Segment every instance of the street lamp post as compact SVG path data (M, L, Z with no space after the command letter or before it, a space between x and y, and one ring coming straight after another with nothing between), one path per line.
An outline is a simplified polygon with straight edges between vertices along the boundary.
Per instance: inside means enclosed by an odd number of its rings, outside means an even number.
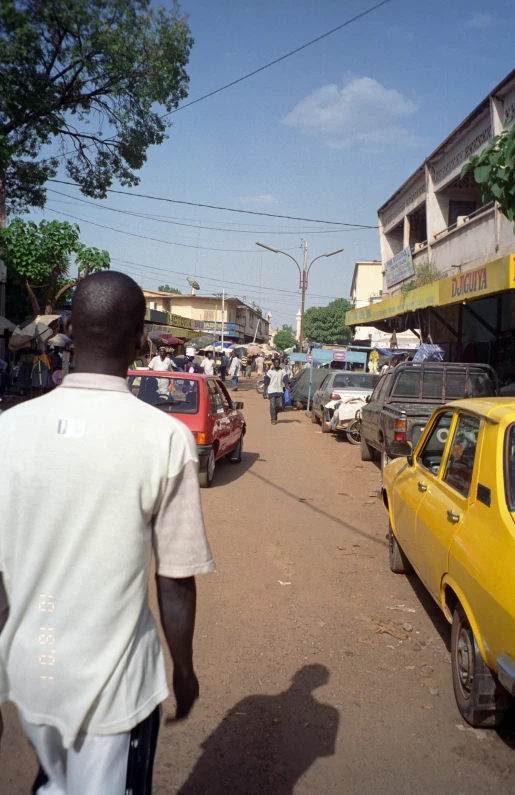
M339 253L343 252L343 248L327 252L314 258L308 266L307 263L307 256L308 246L307 241L303 240L303 265L302 270L296 259L288 253L268 245L261 242L256 242L257 245L274 253L280 253L288 257L294 261L299 271L299 289L301 289L301 315L299 337L299 344L300 350L302 353L304 338L304 325L305 303L305 296L308 285L308 279L309 273L314 262L323 257L329 257Z

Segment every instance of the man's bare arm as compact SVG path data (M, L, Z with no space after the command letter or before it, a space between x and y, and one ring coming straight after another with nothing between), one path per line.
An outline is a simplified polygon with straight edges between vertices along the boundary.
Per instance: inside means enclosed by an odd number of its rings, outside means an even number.
M196 587L194 577L177 579L156 575L157 593L161 622L169 650L174 664L173 687L177 705L176 719L185 718L189 713L199 695L199 685L193 667L193 640L196 610Z

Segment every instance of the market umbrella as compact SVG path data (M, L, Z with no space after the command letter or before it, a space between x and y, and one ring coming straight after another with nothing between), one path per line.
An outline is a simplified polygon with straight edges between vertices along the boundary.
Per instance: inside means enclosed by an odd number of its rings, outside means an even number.
M263 353L263 351L261 347L257 345L253 344L250 344L247 349L247 353L251 355L258 355Z
M47 340L47 344L56 347L64 347L72 343L72 339L63 333L58 333Z
M30 346L30 343L38 339L42 341L46 341L54 335L54 330L36 319L27 323L22 324L14 329L9 344L9 350L16 351Z
M4 317L0 316L0 333L2 333L6 330L8 331L12 331L16 328L15 324L10 321Z
M205 346L212 344L214 339L213 335L203 335L192 339L188 341L188 347L194 347L198 349L205 349Z

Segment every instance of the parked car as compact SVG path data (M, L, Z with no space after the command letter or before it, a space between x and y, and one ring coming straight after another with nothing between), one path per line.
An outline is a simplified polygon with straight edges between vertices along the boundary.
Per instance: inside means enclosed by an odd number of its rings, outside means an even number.
M391 369L382 377L362 412L361 441L361 458L365 461L373 461L375 449L381 453L381 469L395 457L408 455L410 451L409 442L414 448L435 408L451 400L474 397L491 397L498 394L497 378L492 368L483 364L437 363L419 363L411 362L401 364Z
M379 376L370 373L335 370L331 370L326 377L314 392L311 417L313 423L321 423L322 433L329 433L332 429L331 425L332 411L326 404L333 400L344 400L361 397L364 399L372 394L379 380Z
M210 486L213 480L216 463L223 457L233 463L240 463L242 459L243 440L246 430L246 423L242 413L243 403L233 402L223 383L216 377L193 374L150 371L146 372L129 370L127 377L131 390L136 397L175 417L184 423L192 432L196 440L199 460L199 478L200 486L206 488Z
M497 726L501 721L515 692L515 502L515 402L507 397L458 401L445 406L435 412L416 448L408 457L394 460L384 470L383 500L389 515L389 555L392 572L407 574L413 567L451 624L451 660L454 691L459 711L465 720L473 726Z

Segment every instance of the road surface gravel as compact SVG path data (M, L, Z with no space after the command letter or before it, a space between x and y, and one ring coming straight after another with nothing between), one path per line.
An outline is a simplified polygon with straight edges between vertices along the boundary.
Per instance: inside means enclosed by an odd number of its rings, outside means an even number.
M198 615L195 642L195 659L202 697L188 721L161 727L154 777L154 795L329 795L406 795L428 793L443 795L506 795L515 791L515 721L512 716L500 731L473 730L462 721L454 702L449 661L450 627L415 576L393 576L388 567L387 516L375 493L381 480L377 465L361 462L358 448L337 437L322 434L301 411L281 413L278 425L271 427L267 404L250 383L243 383L238 398L244 400L248 427L242 463L217 465L213 487L202 492L206 524L217 566L216 573L198 579ZM0 757L0 794L11 795L29 794L37 764L21 732L12 706L5 708L6 729ZM174 704L171 698L164 704L166 715L173 715ZM155 610L155 594L151 585L151 600Z

